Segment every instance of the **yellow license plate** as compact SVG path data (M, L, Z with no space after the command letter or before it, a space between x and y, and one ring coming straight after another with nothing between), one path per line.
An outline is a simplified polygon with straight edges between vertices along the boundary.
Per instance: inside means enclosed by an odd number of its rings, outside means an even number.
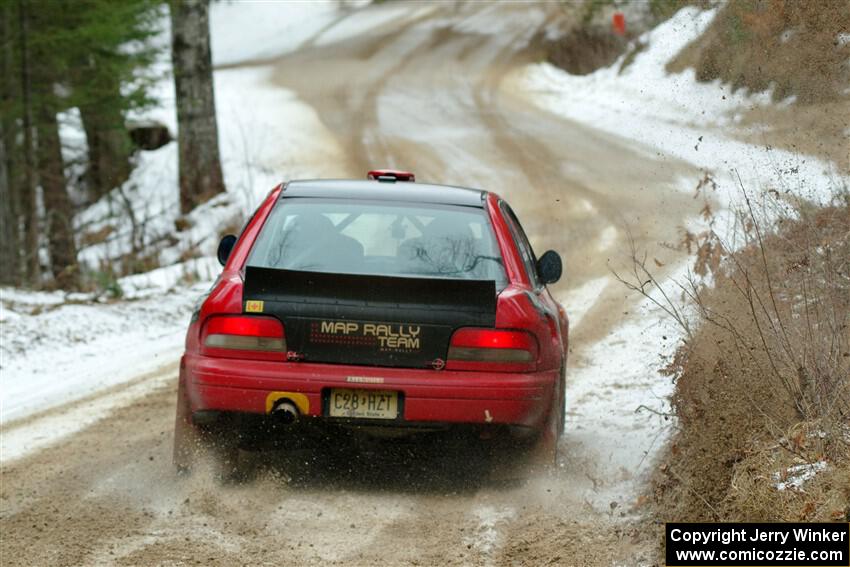
M349 389L332 389L330 394L329 415L333 417L363 418L374 419L396 419L398 415L398 392Z

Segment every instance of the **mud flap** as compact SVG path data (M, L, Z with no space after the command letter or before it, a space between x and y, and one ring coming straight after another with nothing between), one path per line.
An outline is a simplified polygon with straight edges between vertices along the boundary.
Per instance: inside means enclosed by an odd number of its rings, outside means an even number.
M191 421L189 402L185 387L185 380L182 371L178 382L178 389L173 452L173 463L178 474L186 474L190 473L195 462L200 442L198 431Z
M551 472L556 469L558 462L559 435L557 422L559 413L553 408L548 417L544 428L540 433L533 446L530 453L530 463L532 468L541 472Z
M564 404L565 377L563 371L554 390L553 402L547 417L544 427L540 432L529 453L529 463L532 468L541 472L553 472L557 469L558 461L559 442L564 428L565 409Z

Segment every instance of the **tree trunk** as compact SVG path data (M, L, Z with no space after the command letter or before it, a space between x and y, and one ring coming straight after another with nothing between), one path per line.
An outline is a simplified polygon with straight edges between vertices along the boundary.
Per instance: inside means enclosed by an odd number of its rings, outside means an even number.
M209 0L173 0L170 5L172 29L172 51L178 124L179 176L181 210L184 214L213 196L225 190L220 163L213 85L209 29Z
M91 195L95 200L126 181L130 172L130 156L132 152L131 142L124 125L124 120L120 110L113 105L81 105L80 111L88 146L88 166L87 179ZM102 78L101 82L108 81L113 84L100 84L98 92L111 92L116 99L120 96L120 84L111 76Z
M18 261L17 220L12 207L11 186L7 168L7 157L5 139L5 133L3 129L2 121L0 121L0 267L0 283L8 285L14 285L18 283Z
M55 110L42 103L39 108L38 149L40 180L43 193L47 238L52 271L57 284L64 289L74 288L77 283L77 267L73 225L73 209L67 190L59 134L59 127Z
M20 285L20 256L17 189L14 158L16 140L12 107L15 97L15 90L12 30L11 26L13 5L5 2L0 9L0 45L4 46L0 64L2 83L0 95L0 158L0 267L0 283L8 285Z
M39 225L37 199L37 189L35 183L35 164L32 134L32 124L31 71L30 67L28 38L29 32L29 24L27 11L28 3L24 0L18 1L20 29L22 117L24 163L23 164L23 174L24 182L22 199L25 228L25 240L24 257L26 261L26 268L27 278L32 285L40 284L41 271L39 259Z

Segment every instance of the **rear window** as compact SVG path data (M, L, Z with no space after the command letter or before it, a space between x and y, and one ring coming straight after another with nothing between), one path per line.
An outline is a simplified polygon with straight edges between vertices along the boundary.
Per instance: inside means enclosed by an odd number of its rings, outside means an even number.
M250 266L317 272L463 279L494 280L498 289L504 288L507 282L502 264L502 259L485 212L481 209L455 206L300 198L280 199L262 230L247 261Z

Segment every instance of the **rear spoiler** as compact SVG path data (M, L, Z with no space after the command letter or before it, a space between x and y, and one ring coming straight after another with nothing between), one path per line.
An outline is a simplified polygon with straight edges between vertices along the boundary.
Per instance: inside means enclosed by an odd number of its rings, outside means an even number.
M397 322L415 321L440 325L494 327L496 311L496 283L491 280L475 280L326 273L267 268L247 266L243 294L243 307L250 301L263 301L263 312L282 317L313 317L318 316L339 319L375 320Z

